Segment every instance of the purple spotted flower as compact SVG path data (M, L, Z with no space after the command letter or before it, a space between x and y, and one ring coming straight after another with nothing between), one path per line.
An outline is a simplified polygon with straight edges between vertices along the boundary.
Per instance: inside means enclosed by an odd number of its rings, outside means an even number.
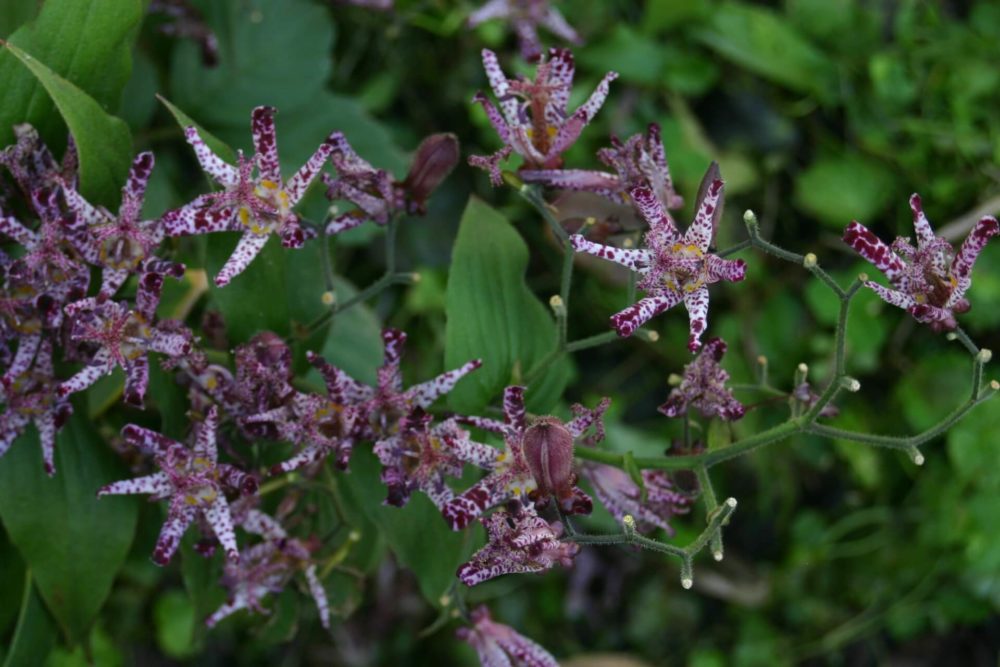
M327 197L332 200L348 200L358 208L339 214L326 226L325 233L331 235L351 229L370 219L380 225L386 225L394 215L403 211L412 215L425 215L426 201L457 164L459 157L459 145L456 135L446 133L430 135L418 146L409 173L403 181L396 181L389 172L374 167L356 153L341 133L335 133L332 139L334 146L331 156L331 162L338 173L335 177L324 173L322 177L327 187Z
M468 643L476 650L482 667L558 667L558 662L548 651L535 642L521 635L509 626L494 622L491 618L488 609L484 604L471 612L472 627L459 629L455 632L458 638Z
M164 216L163 222L168 235L176 236L225 231L236 231L244 233L235 250L215 278L217 286L224 286L245 269L263 248L272 234L277 234L285 247L300 248L308 236L292 209L301 199L333 151L335 134L331 134L303 166L286 182L281 175L276 142L273 107L262 106L253 109L252 126L255 154L249 159L239 156L237 166L231 166L210 150L194 127L187 128L185 134L204 171L224 187L222 191L201 195L187 205Z
M51 190L60 186L61 182L69 183L75 187L78 169L78 155L75 143L70 135L61 163L56 161L50 150L41 140L37 131L29 124L20 124L13 127L16 143L0 150L0 163L8 168L25 197L30 197L32 192L39 190Z
M730 375L719 364L727 349L727 344L718 337L709 339L696 358L685 366L682 380L679 386L672 390L665 403L657 409L667 417L677 417L686 413L690 407L697 408L706 418L717 417L725 421L739 420L745 413L745 407L736 400L726 385Z
M388 489L386 504L402 507L407 503L413 491L422 490L440 510L455 496L444 478L461 476L464 463L470 461L488 461L497 451L492 447L470 440L469 434L452 418L431 427L432 416L418 408L402 419L398 430L375 444L374 451L383 465L381 479Z
M225 618L242 609L263 614L270 613L262 606L262 597L282 591L296 574L301 572L316 605L323 628L329 628L330 618L329 605L325 590L318 576L316 565L312 559L313 545L290 536L276 519L246 504L251 498L243 498L232 506L233 522L249 533L263 537L264 541L245 549L238 562L226 562L222 583L229 591L226 602L206 619L206 626L212 627Z
M160 219L141 220L140 216L146 189L154 164L154 155L150 152L143 152L134 159L125 185L122 189L122 202L116 217L103 208L91 205L69 183L63 183L63 194L68 208L73 215L65 221L68 237L86 261L92 265L102 267L102 280L99 294L103 298L110 298L131 274L140 272L164 237L163 225ZM178 278L183 275L185 266L159 260L153 264L171 275ZM144 275L140 280L155 280Z
M95 383L101 376L111 373L117 366L125 371L125 401L133 406L142 407L149 380L148 352L153 351L172 357L189 354L192 344L190 331L164 327L154 322L155 300L139 297L136 309L129 309L126 304L110 301L102 301L92 297L74 303L67 307L67 315L72 319L71 338L75 341L97 344L98 348L90 362L73 376L60 385L59 392L63 396L83 390Z
M593 192L618 204L627 205L631 203L630 191L637 186L650 188L665 210L683 208L684 200L675 190L667 162L659 124L649 124L647 134L635 134L623 143L616 137L611 137L612 147L598 150L598 157L605 164L615 170L615 174L599 171L572 169L521 170L518 175L523 181L566 190Z
M644 240L644 247L639 249L622 249L591 242L579 235L572 235L571 240L574 249L620 264L641 274L638 286L648 294L636 303L611 317L611 323L620 336L629 336L650 319L683 301L689 313L690 329L688 348L693 352L701 346L700 338L707 326L709 299L708 285L722 280L741 281L745 276L745 262L741 260L726 260L708 252L714 236L714 220L722 204L723 181L717 178L708 186L699 202L696 217L683 237L654 192L646 187L634 188L631 195L637 208L650 226Z
M494 185L501 184L499 164L513 150L524 158L526 169L555 169L561 166L561 156L577 139L586 125L592 120L608 95L610 82L618 77L616 72L609 72L598 85L591 97L573 113L568 112L567 107L575 71L573 55L568 49L551 49L549 60L538 63L535 79L508 79L501 69L496 55L485 48L482 53L485 72L499 104L500 110L480 91L473 100L482 104L491 123L505 146L491 157L473 156L469 158L469 164L487 169Z
M151 494L151 500L170 500L167 519L162 528L153 553L153 561L159 565L166 565L174 554L185 531L197 518L207 522L230 560L238 560L239 556L232 517L225 493L229 491L243 495L255 494L259 483L255 478L232 465L217 462L216 433L218 425L218 410L212 407L205 421L196 427L195 443L191 449L154 431L132 424L123 427L122 435L126 441L154 458L161 471L147 476L111 483L98 490L98 496L113 495Z
M473 586L501 575L515 573L536 573L550 569L557 564L569 567L580 548L577 543L559 541L564 528L560 522L550 523L538 515L533 508L515 503L517 507L512 511L500 508L487 517L479 517L488 534L488 543L472 556L471 560L458 568L457 576L466 585Z
M528 423L524 403L524 388L519 386L506 387L504 395L504 422L477 417L461 417L461 421L476 427L503 435L506 449L475 450L467 462L490 471L486 477L444 505L442 514L453 530L461 530L488 509L512 500L543 505L548 501L548 494L553 494L564 511L574 514L588 514L592 509L592 501L576 484L575 475L567 474L568 463L565 451L552 455L552 450L534 452L531 462L526 454L525 439L533 436L532 429L543 423L546 429L564 428L572 438L580 438L593 424L599 428L602 414L609 402L606 398L594 411L575 406L576 418L564 425L555 417L543 417ZM550 469L544 468L543 457L558 463ZM538 471L540 479L534 477Z
M45 472L50 476L55 474L54 453L56 433L67 420L72 412L72 405L57 392L58 382L54 376L51 341L45 339L39 345L31 366L12 376L12 381L0 391L0 400L5 404L0 416L0 458L4 455L29 422L34 422L38 432Z
M693 498L675 488L667 472L660 470L643 470L641 474L647 494L646 502L642 502L640 489L626 472L613 466L587 462L582 469L582 474L590 482L598 499L619 523L629 514L636 520L636 529L643 533L659 526L671 536L675 532L668 522L674 515L688 513Z
M907 310L917 321L928 324L934 331L949 330L957 327L955 315L966 312L971 306L965 295L971 284L971 274L976 259L990 238L1000 233L1000 226L995 218L988 216L980 219L956 254L949 241L935 235L923 211L920 197L914 193L910 199L918 247L913 247L907 238L899 237L889 246L855 220L845 228L843 240L857 252L886 275L892 287L888 288L872 281L863 283L887 303Z
M218 40L215 34L207 24L201 12L187 0L151 0L147 11L151 14L159 14L168 19L157 26L158 31L171 37L189 39L198 45L202 58L202 63L207 67L213 67L218 64L219 54Z
M473 28L489 20L500 19L508 21L516 33L522 56L531 63L541 59L542 49L538 33L538 26L543 27L561 39L579 46L583 41L558 10L550 6L549 0L490 0L468 17L468 26Z

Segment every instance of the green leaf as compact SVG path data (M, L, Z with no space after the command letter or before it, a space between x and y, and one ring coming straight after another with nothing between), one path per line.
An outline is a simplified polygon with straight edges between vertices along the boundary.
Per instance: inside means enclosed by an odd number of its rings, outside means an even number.
M440 606L440 599L455 581L457 567L468 557L475 545L475 530L452 532L437 509L423 493L415 493L404 508L383 505L386 491L379 478L380 464L372 452L366 448L353 452L350 474L338 475L338 482L351 497L353 505L360 508L379 529L399 563L411 571L417 579L424 597L433 605Z
M57 474L51 478L46 476L40 464L38 438L33 428L18 438L0 463L0 517L11 539L32 571L41 596L66 635L75 641L85 637L88 627L109 593L115 576L125 559L135 531L137 508L135 499L113 497L98 499L95 494L99 486L129 476L85 417L77 413L58 434L55 455Z
M870 223L887 205L892 194L893 176L881 163L857 154L845 154L840 156L821 158L808 167L795 182L794 200L798 207L839 232L853 219Z
M222 159L231 164L236 164L236 154L231 147L211 133L206 130L182 110L161 95L156 95L156 97L168 110L182 128L195 127L198 131L202 139L211 150Z
M18 610L23 597L23 588L26 568L16 549L5 532L0 528L0 564L4 564L0 569L0 637L7 636L8 630L17 619Z
M325 359L359 381L374 386L377 380L376 370L383 364L384 351L381 335L381 324L372 310L364 304L358 304L335 316L331 325L321 353ZM335 294L338 302L343 302L352 297L358 291L346 281L338 278L335 282ZM313 371L318 379L319 374Z
M174 659L183 659L193 655L197 648L194 642L194 633L197 622L194 605L187 595L178 590L170 590L157 598L154 604L153 617L156 630L156 643L164 654Z
M7 51L24 65L44 88L66 122L77 144L80 166L80 185L83 195L93 202L113 207L118 201L120 187L124 184L132 158L131 137L127 126L123 121L107 114L98 102L70 82L58 75L35 57L23 51L11 43L7 43ZM25 121L25 114L8 121L0 116L0 129L8 129L12 123ZM4 111L10 108L5 100ZM0 89L4 88L0 78Z
M712 11L709 27L695 31L696 37L703 43L734 63L773 81L799 91L813 94L822 101L831 99L836 91L836 72L827 57L803 37L782 17L770 10L730 2L722 5Z
M326 8L305 0L249 0L234 3L227 0L211 0L203 6L206 23L216 29L219 38L220 64L213 68L204 68L198 46L188 41L177 44L174 50L171 72L171 88L173 97L179 105L214 128L221 125L247 126L251 108L265 103L287 110L305 106L324 86L331 73L331 54L335 32Z
M131 72L131 50L143 13L143 2L139 0L48 0L41 5L37 20L19 28L10 38L10 43L43 62L55 73L96 101L97 107L103 111L118 109L122 92ZM22 70L10 55L0 52L0 90L4 91L4 102L0 109L0 146L13 140L12 126L17 123L28 122L34 125L45 139L60 148L65 145L65 130L39 87L39 83L48 88L44 81L39 82ZM65 109L59 110L76 137L76 132L66 115ZM27 10L18 12L22 19ZM5 0L4 5L18 5Z
M18 667L22 665L40 664L43 658L51 651L56 639L56 628L39 595L32 581L30 570L25 577L18 621L3 667Z
M472 413L480 411L509 384L521 382L537 364L555 350L558 341L556 326L548 310L527 287L524 277L529 258L527 246L516 231L501 214L474 196L469 201L462 218L454 247L446 297L446 367L452 368L476 357L483 359L483 367L459 383L449 396L449 404L458 411ZM536 412L547 412L560 397L569 377L568 364L564 357L553 364L527 391L528 408Z
M665 63L666 53L654 39L637 33L623 24L618 24L605 39L580 53L580 61L592 70L603 72L610 70L617 71L623 81L643 85L653 85L659 83Z
M244 343L257 333L267 330L286 336L290 331L290 309L286 298L288 254L299 251L283 249L278 238L272 237L248 267L223 288L216 287L213 279L228 259L236 245L240 235L236 233L215 233L207 237L207 253L206 262L209 275L210 292L213 300L223 314L230 340L235 344Z

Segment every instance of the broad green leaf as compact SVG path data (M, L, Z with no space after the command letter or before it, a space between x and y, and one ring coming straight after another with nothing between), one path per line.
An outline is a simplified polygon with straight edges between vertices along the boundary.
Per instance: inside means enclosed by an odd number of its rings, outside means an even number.
M204 68L199 48L191 42L182 42L175 47L171 73L171 92L177 104L213 128L221 125L248 126L251 108L265 103L286 110L304 106L325 84L330 75L334 30L328 11L320 5L304 0L248 0L244 2L211 0L203 5L206 22L215 29L219 39L220 63L214 68Z
M75 139L79 154L81 192L91 201L114 207L119 198L119 190L125 181L132 158L131 137L127 126L123 121L107 114L98 102L74 85L54 72L36 57L7 42L7 51L21 63L38 81L55 104ZM9 129L11 122L22 122L26 117L22 115L10 121L0 118L0 127ZM2 109L8 109L6 101ZM4 88L0 79L0 89Z
M288 255L297 251L283 248L279 239L273 236L248 267L223 288L215 287L214 278L230 256L240 237L238 233L216 233L208 236L206 261L212 298L223 315L230 340L235 344L244 343L260 331L272 331L286 337L290 331L290 311L286 296Z
M199 134L208 147L221 158L231 164L236 164L236 155L231 147L206 130L182 110L172 103L162 95L156 95L157 99L165 106L175 119L182 129L193 126L198 130Z
M178 590L170 590L158 597L154 603L153 616L156 629L156 642L162 652L173 659L183 659L192 655L198 650L194 640L195 628L198 622L194 605L187 595Z
M822 53L803 37L781 16L768 9L727 2L712 11L708 27L696 31L696 37L703 43L734 63L773 81L801 92L811 93L822 101L831 99L836 91L836 73L831 62Z
M371 309L364 304L359 304L335 316L322 350L322 355L327 361L341 369L357 380L373 386L377 382L376 369L383 364L384 351L381 336L381 324ZM352 297L358 291L342 279L336 279L335 284L335 291L338 301L342 302Z
M29 571L24 578L22 598L19 608L17 625L3 665L7 667L17 667L24 665L40 664L55 644L57 631L54 622L45 607L33 583L31 575Z
M36 0L10 0L0 4L0 38L6 39L18 28L34 18L39 8Z
M30 54L72 85L95 100L98 108L105 112L118 109L122 92L131 72L131 49L143 15L143 2L139 0L48 0L43 3L30 3L41 6L37 18L31 23L23 26L10 36L10 43ZM65 146L65 130L39 85L49 86L26 74L10 55L0 52L0 90L4 91L4 103L0 107L0 145L5 145L13 139L12 125L28 121L37 128L44 138L58 148ZM2 12L12 11L23 2L6 0ZM66 111L60 107L60 112L76 138L77 131L66 117ZM115 136L105 136L104 141L117 140Z
M450 405L461 412L476 413L500 395L505 386L522 381L542 360L556 349L557 333L554 321L548 310L529 289L524 278L529 258L527 246L513 227L501 214L474 196L467 205L454 246L446 299L446 367L453 368L473 358L481 358L484 366L459 383L449 396ZM537 412L547 412L560 397L569 377L568 363L562 358L552 365L528 389L527 400L530 409Z
M654 39L638 33L623 24L618 24L604 40L581 52L580 61L592 70L603 72L610 70L617 71L623 81L644 85L652 85L660 82L665 64L666 53Z
M841 231L853 219L870 225L875 217L884 209L892 195L893 175L879 162L858 154L845 154L837 157L821 158L808 167L795 182L794 201L799 208L836 230Z
M386 490L379 477L380 465L378 460L368 448L355 450L351 460L349 474L338 476L338 481L354 502L379 529L400 564L410 570L417 579L424 597L433 605L439 606L441 597L454 582L457 568L471 553L476 537L475 528L459 532L452 531L431 501L422 493L416 491L404 508L384 505Z
M25 579L25 566L17 551L4 530L0 529L0 573L0 637L7 635L7 631L15 623L23 595L23 587Z
M100 486L128 476L106 444L94 431L90 422L80 414L75 414L58 434L55 456L57 473L52 479L44 474L40 460L37 434L32 427L20 437L0 462L0 517L11 539L32 571L41 596L64 632L71 640L78 641L86 635L89 625L109 593L115 576L125 559L135 531L137 508L136 499L115 497L97 499L96 492Z

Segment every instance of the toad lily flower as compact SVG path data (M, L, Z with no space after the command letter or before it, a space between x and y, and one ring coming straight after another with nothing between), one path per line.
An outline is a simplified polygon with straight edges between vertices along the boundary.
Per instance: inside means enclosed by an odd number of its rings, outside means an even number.
M955 315L968 311L971 303L964 297L971 284L971 274L976 259L989 240L1000 232L997 220L989 216L980 219L956 253L945 239L935 235L923 211L920 196L913 194L910 199L918 247L913 247L907 238L899 237L889 246L855 220L845 229L843 240L862 256L885 274L893 288L889 288L868 280L863 283L889 304L905 309L918 321L927 324L935 331L948 330L958 327Z
M696 358L685 366L682 380L679 386L672 390L666 402L659 407L659 411L669 417L677 417L687 413L689 407L696 407L704 417L717 417L725 421L734 421L739 419L745 414L745 407L735 399L732 393L725 385L730 376L719 364L727 349L727 345L722 339L716 337L709 340Z
M474 450L466 462L491 470L486 477L444 506L442 514L453 530L461 530L488 509L512 499L544 505L553 494L564 511L575 514L589 514L592 509L592 501L576 484L576 477L572 472L572 442L583 435L591 425L600 426L600 419L609 402L606 398L594 411L580 407L575 410L578 416L565 425L555 417L541 417L528 424L524 405L524 387L510 385L504 392L504 422L478 417L461 417L460 421L482 429L504 435L505 449Z
M621 337L629 336L650 319L683 301L689 313L690 329L688 348L693 352L701 346L700 338L707 326L709 299L708 285L722 280L741 281L745 276L745 262L741 260L726 260L708 252L714 236L714 217L722 203L723 181L716 178L708 187L699 202L696 217L684 235L680 234L666 210L653 191L646 187L634 188L630 193L637 208L650 226L644 240L644 249L622 249L591 242L579 235L573 235L570 240L575 250L615 262L641 274L638 286L649 295L611 317L611 323Z
M285 247L298 248L304 244L306 233L292 209L301 199L332 153L335 134L331 134L302 167L285 182L281 176L275 132L273 107L260 106L252 111L252 130L256 154L250 159L239 157L238 166L231 166L210 150L194 127L186 128L185 135L204 171L224 187L222 191L200 196L187 205L164 216L163 222L170 237L224 231L238 231L244 233L236 248L215 279L217 286L224 286L245 269L263 248L272 234L277 234ZM252 175L256 167L258 176Z
M74 215L66 223L68 237L88 263L103 268L100 297L110 298L133 272L137 272L164 238L162 220L139 220L146 189L154 164L154 155L150 152L143 152L134 159L125 185L122 189L122 202L117 216L112 215L105 208L92 206L69 184L63 182L63 192L68 208ZM169 272L179 278L184 272L184 265L178 265Z
M0 163L8 168L23 193L27 196L37 190L50 190L57 187L62 183L69 183L75 187L79 165L77 149L73 137L69 136L66 149L61 163L57 163L51 152L41 139L37 131L32 125L26 123L13 126L13 130L16 138L16 143L5 148L0 153Z
M602 162L615 170L616 174L599 171L571 169L521 170L518 175L525 182L542 184L550 187L568 190L592 192L619 204L626 205L631 203L630 191L636 187L646 187L651 189L665 210L683 208L684 199L675 191L667 162L659 124L649 124L646 134L635 134L623 143L616 137L611 137L612 147L598 150L598 157Z
M54 458L55 438L57 432L67 420L72 412L72 405L57 393L58 382L54 377L51 341L45 340L40 343L34 359L34 365L15 375L0 394L0 398L5 405L0 417L0 458L4 455L29 422L34 422L38 431L45 472L50 476L55 474Z
M456 575L466 585L473 586L501 575L513 573L535 573L547 570L558 564L569 567L580 548L578 544L558 540L564 529L560 522L550 523L538 515L532 507L520 506L514 512L500 508L488 517L479 518L488 533L488 544L473 555L471 561L459 567Z
M561 155L577 140L585 126L592 120L608 95L610 82L618 77L616 72L608 72L589 99L571 115L567 109L575 68L572 52L566 49L551 49L549 60L541 62L537 67L535 79L508 79L501 69L496 56L491 50L483 49L482 56L486 74L500 107L499 111L481 91L473 99L482 104L491 123L506 146L492 157L474 156L469 159L470 164L488 169L494 186L501 183L499 164L512 150L524 157L526 169L556 169L562 164Z
M674 515L688 512L693 498L675 489L667 472L660 470L643 470L641 474L647 494L646 502L642 502L640 489L625 471L612 466L587 462L582 469L582 474L591 484L598 499L620 524L626 515L632 515L636 522L636 529L642 533L657 527L661 528L672 536L674 531L668 522Z
M472 628L459 628L456 633L458 638L468 643L476 650L482 667L558 667L558 662L548 651L535 642L521 635L509 626L494 622L491 618L487 607L483 605L471 612Z
M122 435L128 443L153 456L161 472L129 480L123 480L106 485L98 491L97 496L113 495L151 494L151 500L170 500L167 519L162 528L153 553L153 562L162 566L170 561L188 527L199 517L207 522L230 560L238 560L239 556L230 508L225 496L227 490L246 495L256 493L258 484L254 477L229 464L219 463L217 458L216 435L219 420L217 408L213 407L197 430L193 449L148 429L130 423L123 428Z
M472 29L484 22L496 19L505 19L511 24L517 36L522 57L529 62L537 61L543 55L538 33L538 27L542 26L558 37L575 45L581 45L583 41L558 10L550 6L549 0L491 0L470 15L467 24Z

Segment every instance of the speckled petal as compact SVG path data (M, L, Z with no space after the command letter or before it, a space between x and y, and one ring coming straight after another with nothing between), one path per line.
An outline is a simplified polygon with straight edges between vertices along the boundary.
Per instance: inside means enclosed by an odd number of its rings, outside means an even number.
M102 298L111 298L125 282L130 274L128 270L122 269L114 269L105 266L102 270L102 280L99 292Z
M617 73L612 71L607 73L603 78L588 100L578 108L578 111L583 111L585 115L587 124L594 118L601 107L604 103L609 93L610 83L618 77Z
M76 189L64 185L62 192L68 208L81 220L90 226L112 222L111 216L105 211L99 209L93 206L82 197Z
M509 386L505 388L503 398L503 408L505 424L513 431L520 432L525 428L526 411L524 401L524 394L525 388L522 386Z
M872 281L864 281L865 286L873 290L881 299L890 304L904 309L908 309L919 304L914 297L906 293L896 290L888 288Z
M312 443L290 458L283 462L274 465L271 470L271 474L288 473L321 460L327 456L332 450L317 443Z
M542 47L536 25L531 19L515 19L512 23L516 35L518 40L521 55L527 62L534 62L539 60L542 54Z
M655 230L658 237L662 237L665 244L674 243L680 240L680 235L670 216L654 192L645 186L631 189L630 194L638 211L648 224L651 230Z
M684 302L689 314L690 332L687 346L690 351L695 352L701 345L700 339L707 327L707 320L709 305L709 293L707 285L702 285L699 289L684 293Z
M146 151L136 156L133 161L125 184L122 189L122 199L119 211L119 223L133 223L139 220L147 186L155 161L153 153Z
M20 336L18 343L18 347L14 357L2 378L2 385L6 387L22 374L30 368L42 341L42 334L25 334Z
M510 14L510 0L491 0L470 14L467 20L468 27L473 28L486 21L501 18L507 18Z
M271 540L280 540L288 537L286 532L279 522L269 515L258 510L253 509L248 511L245 517L239 524L243 529L250 533L262 536Z
M307 161L287 182L285 190L288 195L290 205L295 205L301 200L309 186L320 172L334 150L334 144L337 133L331 133Z
M167 518L162 527L152 555L153 562L161 566L168 564L179 546L181 538L196 517L197 512L194 506L186 504L182 498L175 497L169 508Z
M448 502L442 510L442 515L453 530L462 530L487 509L507 499L508 493L504 486L496 484L492 475L482 480Z
M323 377L331 400L338 403L344 401L352 403L366 400L372 396L373 389L353 379L346 373L328 362L320 356L310 351L307 355L307 359L320 373Z
M482 366L482 361L477 359L468 362L459 368L446 372L430 380L414 386L406 391L405 395L413 404L422 408L427 408L438 398L450 392L459 380Z
M35 424L38 432L40 448L41 448L43 461L43 467L47 475L51 477L55 475L54 453L56 441L56 433L57 429L55 421L55 413L53 409L49 408L35 418Z
M23 225L14 217L0 214L0 234L10 237L26 248L33 248L38 242L40 237L37 233L29 229Z
M122 480L108 484L100 488L97 493L98 498L105 495L125 495L150 494L159 497L169 497L174 490L167 473L159 472L145 476L126 480Z
M208 460L214 465L218 459L216 440L216 433L219 422L219 411L217 406L212 406L208 411L203 422L196 429L196 436L193 451L195 456L203 457Z
M276 138L274 117L276 109L270 106L260 106L253 109L251 117L251 129L258 168L261 178L279 185L282 181Z
M965 240L954 258L951 268L951 276L958 282L949 302L952 303L963 297L971 284L971 274L976 260L990 238L1000 233L1000 226L994 217L982 217Z
M652 255L649 250L639 249L622 249L589 241L579 234L575 234L570 237L571 244L575 251L582 252L611 261L641 273L645 273L652 262Z
M228 559L234 561L239 561L239 556L235 532L228 504L223 495L218 495L204 510L205 519L209 524L224 550Z
M746 270L746 263L743 259L730 260L720 258L713 254L708 254L705 259L707 270L708 283L713 283L723 280L733 282L737 282L741 281L745 278Z
M716 179L709 184L702 199L699 203L698 210L694 219L684 236L684 242L696 246L703 252L707 252L713 240L714 232L713 220L718 206L720 207L725 185L721 179Z
M60 384L58 391L60 396L65 396L85 389L91 386L99 379L110 372L114 366L110 361L110 357L105 350L101 349L95 356L92 364L85 367L79 371L69 379Z
M188 204L180 208L168 212L161 219L162 225L167 235L173 237L225 231L231 228L235 217L237 213L236 208L227 206L219 208L212 208L212 194L198 196Z
M151 350L170 356L183 356L189 354L191 350L191 336L183 334L163 331L155 328L149 341L149 346Z
M126 375L124 393L124 399L127 404L135 407L142 408L145 394L148 388L149 380L149 363L147 357L143 355L131 360L126 364L125 369Z
M914 230L918 240L918 245L922 247L932 243L937 239L923 209L920 196L916 193L910 196L909 203L913 216Z
M621 182L618 176L604 172L578 169L544 169L540 170L522 170L517 173L523 182L541 184L552 188L568 190L592 192L601 196L612 198L618 197L622 186Z
M902 259L892 251L890 247L864 226L854 220L846 228L842 239L854 250L886 275L890 281L896 286L906 266Z
M489 121L500 138L505 145L510 145L512 138L512 132L507 120L504 119L500 112L486 96L481 93L477 93L473 98L473 102L477 102L481 104L486 114Z
M257 234L247 230L242 236L232 254L215 278L215 284L219 287L225 286L236 276L243 272L264 247L269 239L270 234Z
M122 428L121 434L125 441L146 453L153 455L159 460L164 457L172 450L188 451L183 445L153 430L133 424L128 424Z
M448 440L457 458L464 462L481 468L488 469L494 468L499 458L504 453L495 447L470 440L466 438L462 439Z
M304 575L306 579L310 593L314 600L323 627L329 630L330 624L330 620L329 605L325 590L317 574L317 570L315 565L309 565L305 570Z
M185 138L194 150L199 163L204 171L220 184L226 187L233 187L237 185L239 180L239 173L237 168L225 162L212 151L202 139L195 127L187 127L185 131Z
M562 14L554 8L549 7L541 19L541 24L556 36L564 40L578 45L583 43L579 35L566 20Z
M646 297L629 307L612 316L610 320L612 325L620 336L625 337L631 336L634 332L653 317L667 310L683 300L680 292L672 291L665 291L661 295Z
M473 416L460 416L455 419L460 423L468 425L490 432L501 434L505 433L507 428L503 422L485 417Z
M484 69L491 88L499 103L504 115L509 122L515 122L518 116L518 101L512 96L508 96L509 88L508 79L502 69L495 53L488 49L483 49L481 53ZM502 140L507 141L501 132Z
M226 601L214 612L206 618L205 623L207 627L211 628L227 617L241 610L248 608L248 599L245 593L238 591L231 600Z
M27 417L17 412L6 410L0 414L0 457L2 457L9 449L15 439L22 433L24 428L30 421Z

